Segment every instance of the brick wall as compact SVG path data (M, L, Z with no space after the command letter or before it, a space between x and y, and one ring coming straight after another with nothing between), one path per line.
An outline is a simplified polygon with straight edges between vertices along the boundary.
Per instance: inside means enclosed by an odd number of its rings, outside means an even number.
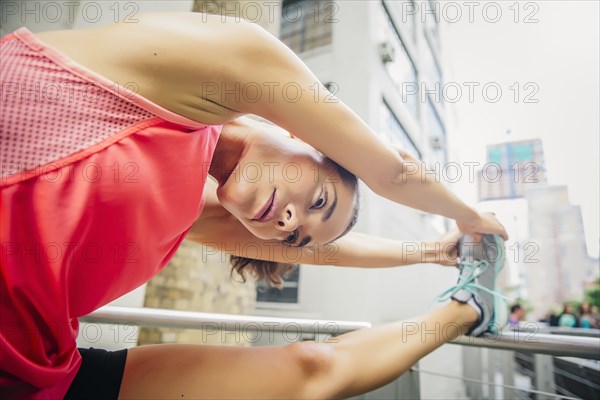
M206 250L203 246L190 241L184 241L168 265L147 284L144 307L219 313L253 315L256 301L256 286L251 279L241 284L241 277L235 273L231 279L229 258L224 254ZM190 330L167 328L141 328L137 345L164 343L222 344L233 345L248 345L252 339L243 334L227 333L215 329L199 330Z

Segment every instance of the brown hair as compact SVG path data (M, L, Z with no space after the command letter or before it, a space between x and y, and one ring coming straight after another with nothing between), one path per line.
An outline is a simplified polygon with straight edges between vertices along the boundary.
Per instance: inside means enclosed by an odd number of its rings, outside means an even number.
M242 280L245 284L248 272L258 281L265 281L269 286L282 289L284 280L300 265L296 264L283 263L252 259L239 256L231 255L230 260L232 266L230 277L236 272L242 277ZM358 218L359 204L358 180L356 176L327 157L325 161L334 167L344 183L352 187L355 193L354 206L353 214L349 224L344 232L338 238L348 233L356 223Z

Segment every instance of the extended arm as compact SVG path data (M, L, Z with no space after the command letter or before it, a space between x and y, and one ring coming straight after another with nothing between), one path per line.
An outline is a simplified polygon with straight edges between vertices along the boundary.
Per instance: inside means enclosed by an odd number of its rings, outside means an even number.
M453 232L434 242L392 240L359 233L352 232L330 244L315 248L296 248L283 245L278 241L267 241L256 238L236 219L225 211L212 217L196 221L186 238L201 243L210 248L243 257L274 262L371 268L394 267L422 263L436 263L444 265L456 265L456 242L459 236L458 232Z
M376 134L347 106L324 90L316 90L319 80L294 53L278 40L254 24L231 24L230 29L238 32L222 43L223 55L232 60L226 80L225 87L261 87L263 93L259 96L224 97L216 94L213 100L223 102L224 106L242 113L251 113L264 117L292 133L322 152L355 174L378 194L400 204L455 219L460 229L465 233L500 233L506 238L505 229L496 221L473 210L454 195L431 174L424 174L425 165L392 149L377 138Z

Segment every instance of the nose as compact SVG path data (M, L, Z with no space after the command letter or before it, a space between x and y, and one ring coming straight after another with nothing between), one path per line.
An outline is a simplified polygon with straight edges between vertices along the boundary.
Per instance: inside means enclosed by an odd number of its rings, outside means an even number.
M282 212L275 220L275 225L279 230L287 232L292 232L298 228L299 224L299 216L293 204L289 204L285 206Z

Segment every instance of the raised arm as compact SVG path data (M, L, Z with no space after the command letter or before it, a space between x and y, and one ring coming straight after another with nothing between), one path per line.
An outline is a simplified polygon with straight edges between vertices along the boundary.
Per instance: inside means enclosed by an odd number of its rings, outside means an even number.
M133 28L122 27L118 29L136 29L139 33L146 29L153 38L153 46L158 49L154 54L167 54L162 59L153 56L149 49L136 53L136 64L140 74L148 76L160 72L163 81L169 73L171 82L175 82L169 93L183 93L191 115L202 115L205 122L213 123L225 116L233 117L250 113L266 118L308 143L356 175L378 194L403 205L455 219L463 233L499 233L506 237L505 229L494 219L481 215L465 204L429 174L423 174L423 163L410 161L378 139L377 135L349 108L322 88L318 90L319 80L294 53L276 38L257 25L216 16L191 13L186 14L170 13L140 18L143 23ZM180 112L188 112L185 106Z
M379 140L377 136L354 112L324 89L316 90L319 80L294 53L281 42L259 27L251 24L235 24L234 28L241 31L236 40L242 40L246 43L241 58L232 53L232 72L231 79L247 88L257 85L262 88L262 95L255 97L243 93L235 102L230 100L224 105L241 112L260 115L292 133L328 156L355 174L373 190L380 195L401 204L454 219L464 233L500 233L506 238L505 229L494 219L481 215L465 204L442 185L430 174L424 174L424 164L394 150Z

